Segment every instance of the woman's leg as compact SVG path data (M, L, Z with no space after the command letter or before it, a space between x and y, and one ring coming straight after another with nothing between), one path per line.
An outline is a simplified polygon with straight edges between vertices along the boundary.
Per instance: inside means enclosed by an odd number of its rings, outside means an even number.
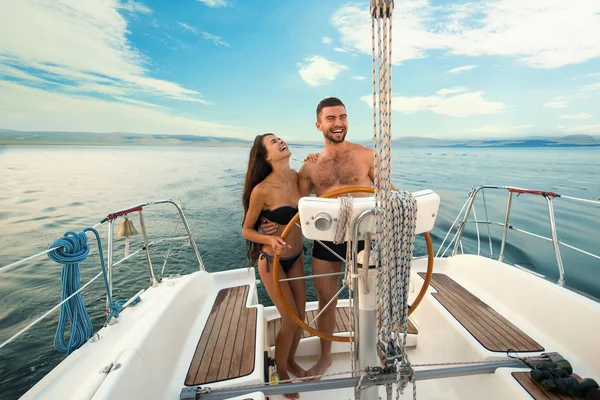
M306 279L289 281L289 285L294 298L296 307L298 311L298 317L303 321L305 317L306 295ZM298 326L293 340L288 359L288 370L298 377L306 377L306 371L297 364L295 360L295 355L303 332L302 328ZM301 255L292 268L287 274L288 278L305 276L303 261L303 257Z
M270 297L280 314L282 323L280 331L277 335L275 349L275 359L277 372L282 380L290 379L287 367L287 362L295 333L298 327L294 321L288 316L277 296L274 285L272 272L266 272L267 260L263 259L258 261L258 267L261 279ZM281 282L281 286L284 298L291 309L297 314L296 304L288 282ZM298 393L285 394L284 396L291 399L300 397ZM280 277L285 279L286 275L279 265L280 271ZM272 264L270 269L272 270L273 266Z

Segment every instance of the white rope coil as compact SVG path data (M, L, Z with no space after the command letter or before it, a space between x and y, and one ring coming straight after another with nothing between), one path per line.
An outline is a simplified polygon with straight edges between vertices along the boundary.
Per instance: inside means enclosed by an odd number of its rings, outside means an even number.
M350 229L350 225L352 214L353 206L352 201L352 197L348 196L344 197L339 197L340 202L339 217L334 236L333 243L338 244L345 243L347 235Z
M406 351L406 342L408 327L408 299L411 265L414 243L417 207L415 198L407 191L391 192L391 159L392 137L391 133L392 91L392 14L394 5L392 0L371 0L372 30L373 94L375 166L374 178L376 203L377 207L376 220L377 241L380 263L377 273L377 293L378 354L387 361L392 359L398 372L396 398L400 397L406 385L401 375L401 371L412 370ZM417 398L413 371L413 398Z

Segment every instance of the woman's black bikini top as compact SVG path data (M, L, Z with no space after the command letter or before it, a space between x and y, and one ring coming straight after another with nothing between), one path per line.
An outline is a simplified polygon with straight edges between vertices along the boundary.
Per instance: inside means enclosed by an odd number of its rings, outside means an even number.
M268 220L276 223L280 225L287 225L290 221L295 215L298 211L298 207L286 206L282 206L272 210L263 210L260 215Z

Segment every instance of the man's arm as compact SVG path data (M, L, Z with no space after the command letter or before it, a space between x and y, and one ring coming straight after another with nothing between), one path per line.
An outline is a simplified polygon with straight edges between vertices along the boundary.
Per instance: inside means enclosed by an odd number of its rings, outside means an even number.
M310 170L314 167L315 163L313 162L306 162L302 164L298 173L298 183L299 189L301 196L305 197L310 195L313 191L313 186L312 182L310 178Z
M369 176L373 185L375 180L374 175L375 170L374 168L376 155L374 149L369 148L368 151L366 159L369 166ZM391 185L391 189L397 192L397 188L392 184ZM379 161L378 164L379 166Z

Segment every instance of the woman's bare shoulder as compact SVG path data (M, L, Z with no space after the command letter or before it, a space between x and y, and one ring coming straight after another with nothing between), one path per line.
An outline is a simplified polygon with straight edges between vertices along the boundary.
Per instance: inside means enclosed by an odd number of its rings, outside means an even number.
M264 180L258 184L253 188L251 196L255 199L264 199L265 195L267 194L269 190L268 188L269 184Z

